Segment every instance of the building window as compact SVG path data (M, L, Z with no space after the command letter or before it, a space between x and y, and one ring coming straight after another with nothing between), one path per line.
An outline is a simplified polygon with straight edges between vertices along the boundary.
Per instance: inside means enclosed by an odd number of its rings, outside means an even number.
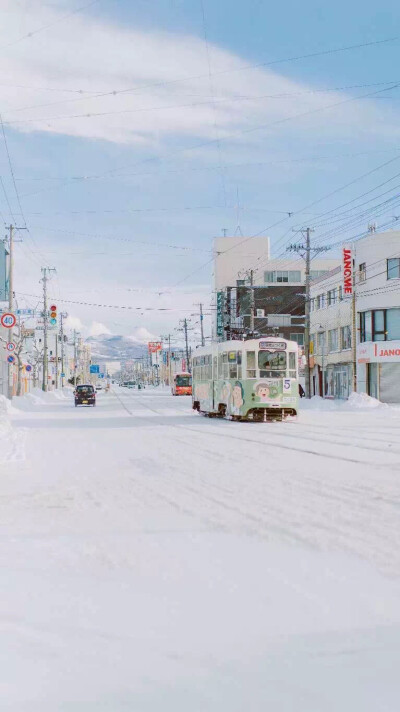
M310 273L310 277L311 279L315 279L320 277L325 274L329 270L311 270Z
M392 259L387 259L387 279L396 279L400 278L400 258L390 258Z
M236 285L237 287L241 287L245 286L245 280L243 279L240 279L236 280Z
M311 298L310 301L310 310L311 312L315 310L315 298Z
M303 346L304 344L304 333L290 333L290 340L296 342L299 346Z
M328 342L329 350L330 352L337 351L339 346L338 341L338 329L333 329L335 330L329 330L328 333Z
M318 352L322 353L323 355L325 348L325 340L326 342L325 335L326 337L325 332L321 332L317 334L318 340Z
M400 308L395 308L386 310L386 323L387 327L386 336L386 340L400 340Z
M372 341L384 341L386 334L386 324L385 326L386 317L385 310L375 310L372 314Z
M287 283L292 282L297 283L301 283L301 271L292 271L282 270L280 271L268 271L264 272L264 281L267 283Z
M366 281L366 263L361 263L359 266L359 282L363 282Z
M330 290L327 293L327 300L328 306L330 306L336 304L337 300L337 288Z
M321 309L325 308L326 304L326 297L325 293L324 293L320 295L320 307Z
M338 297L339 301L342 301L343 299L343 287L344 286L340 285L338 291Z
M351 330L351 328L348 324L347 326L341 327L341 348L342 350L351 349L352 345Z

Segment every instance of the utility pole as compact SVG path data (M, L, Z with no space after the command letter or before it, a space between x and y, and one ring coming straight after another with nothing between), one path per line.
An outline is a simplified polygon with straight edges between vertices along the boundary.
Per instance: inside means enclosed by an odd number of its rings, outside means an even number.
M69 315L65 312L60 312L60 327L61 349L61 388L64 388L64 376L65 372L64 368L65 368L64 358L65 354L64 337L64 320Z
M77 382L77 333L75 328L73 333L74 335L73 347L74 345L74 388L76 388Z
M190 363L189 351L188 340L188 330L187 319L185 318L183 322L183 328L185 336L185 347L186 355L187 369L189 373L191 372Z
M312 247L310 237L314 229L309 227L299 230L305 238L305 243L299 244L293 244L286 248L290 251L299 253L305 261L305 325L304 340L306 363L306 397L311 398L311 384L310 361L310 281L311 252L313 257L321 252L329 250L329 247Z
M203 320L204 322L203 309L203 304L201 303L199 304L200 312L200 320L201 340L201 346L204 347L205 345L204 331L204 327Z
M8 306L9 312L13 313L14 303L14 241L15 243L14 234L14 230L27 229L16 227L10 224L8 229L9 231L8 241L9 253L9 272L8 277L9 299ZM9 363L8 366L8 396L11 401L13 393L13 364ZM13 329L10 329L9 340L13 342Z
M42 279L43 287L43 329L44 333L43 344L43 367L42 390L47 392L48 388L48 313L47 290L47 282L51 273L56 271L55 268L43 267L42 266L41 271L43 275Z

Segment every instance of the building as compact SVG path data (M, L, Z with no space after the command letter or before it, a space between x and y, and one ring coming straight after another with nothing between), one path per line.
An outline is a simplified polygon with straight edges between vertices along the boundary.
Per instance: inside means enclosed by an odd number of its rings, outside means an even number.
M339 267L313 281L311 287L311 312L310 347L311 393L333 398L346 398L355 387L358 393L366 393L386 403L400 403L400 231L390 231L382 233L372 233L351 245L351 257L354 287L354 298L344 293L343 267Z
M400 231L390 231L383 233L374 233L357 242L355 252L355 266L357 277L356 301L357 309L357 324L359 336L357 348L357 390L366 393L386 403L400 403Z
M352 297L345 296L343 289L343 274L341 265L312 281L310 292L310 379L311 395L318 395L331 398L348 398L353 388L354 361L355 357L352 346Z
M300 257L289 259L274 259L270 257L269 241L267 237L249 238L241 237L216 237L215 244L214 269L215 289L215 317L213 334L214 338L242 338L243 334L253 331L258 334L276 334L285 338L292 338L302 345L304 337L304 307L305 263ZM317 278L339 264L339 260L325 259L315 259L312 263L311 278Z

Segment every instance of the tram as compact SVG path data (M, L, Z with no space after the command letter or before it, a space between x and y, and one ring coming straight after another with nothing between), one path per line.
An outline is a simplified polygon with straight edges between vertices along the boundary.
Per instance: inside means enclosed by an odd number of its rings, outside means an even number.
M265 422L273 420L282 420L289 416L297 416L299 396L298 365L298 346L296 342L273 337L266 337L245 341L232 341L218 342L196 349L192 362L192 408L210 417L220 417L232 420Z

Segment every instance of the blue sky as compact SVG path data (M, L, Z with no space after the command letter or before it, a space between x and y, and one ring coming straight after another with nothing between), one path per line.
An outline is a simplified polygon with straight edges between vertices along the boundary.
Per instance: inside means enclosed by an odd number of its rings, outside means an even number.
M396 37L400 11L396 3L387 1L380 9L364 3L287 2L283 3L171 0L100 1L75 14L67 15L86 3L0 0L3 27L7 28L0 41L3 63L3 83L0 87L1 111L23 216L20 210L3 141L0 152L0 167L7 196L0 192L0 209L5 222L25 220L30 229L17 249L16 289L20 294L37 295L41 264L56 266L58 275L52 286L54 299L156 308L169 307L174 312L140 311L136 313L65 303L65 308L85 331L100 330L99 322L112 332L139 335L167 333L201 301L208 305L212 287L211 260L212 238L224 228L232 234L239 224L243 235L270 234L276 256L283 254L287 239L282 236L292 226L319 223L318 214L333 209L384 182L400 171L396 161L359 181L361 175L399 155L399 88L383 91L397 80L399 40L292 61L278 60ZM273 222L284 220L286 211L297 211L354 180L351 186L273 228ZM380 219L384 225L395 209L391 205ZM316 242L327 227L315 231Z

